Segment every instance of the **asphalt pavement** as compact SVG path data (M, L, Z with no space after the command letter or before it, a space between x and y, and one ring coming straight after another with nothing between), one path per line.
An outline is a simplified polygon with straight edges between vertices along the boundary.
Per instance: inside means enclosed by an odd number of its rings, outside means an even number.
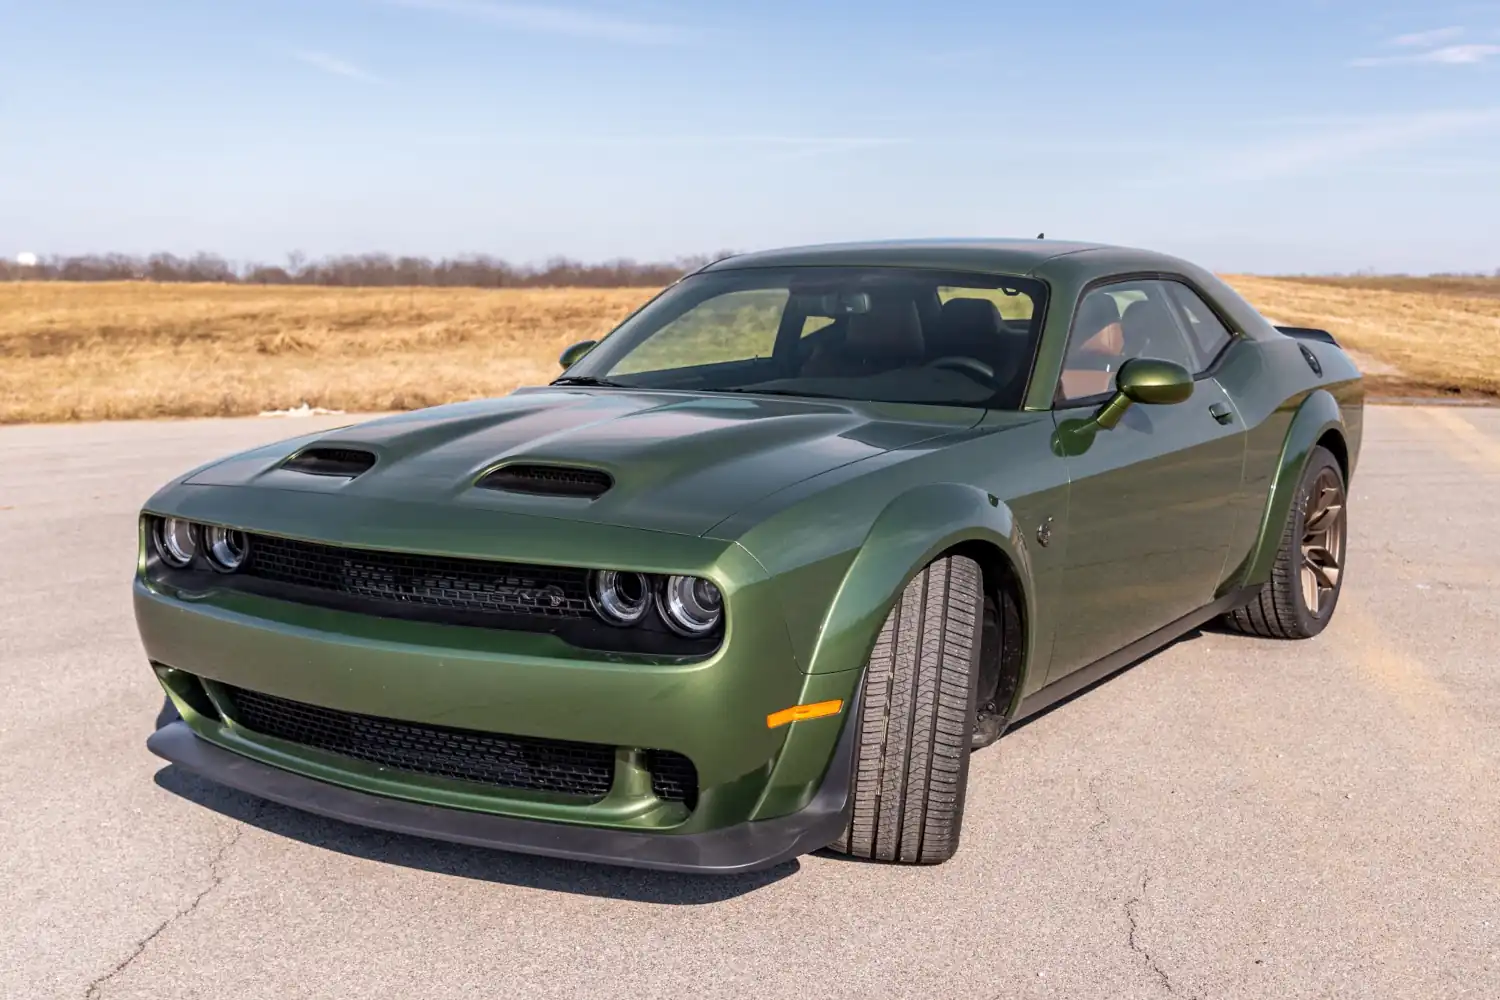
M137 642L129 599L137 506L169 476L230 450L346 420L215 420L0 428L0 998L339 997L966 997L1155 998L1500 997L1500 410L1383 406L1371 409L1363 461L1352 486L1349 576L1335 623L1317 640L1295 644L1206 632L1192 636L1017 730L974 758L961 853L945 866L900 869L815 855L763 875L721 879L656 874L509 855L363 830L250 799L166 766L143 746L162 698Z

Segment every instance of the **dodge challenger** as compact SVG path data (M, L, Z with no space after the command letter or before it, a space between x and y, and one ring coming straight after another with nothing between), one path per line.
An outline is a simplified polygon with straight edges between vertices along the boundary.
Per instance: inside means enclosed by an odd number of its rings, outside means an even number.
M896 863L942 863L959 848L971 756L1023 719L1207 623L1268 639L1310 639L1330 623L1345 581L1348 485L1360 451L1364 391L1359 370L1326 331L1273 326L1210 271L1156 252L1044 240L838 244L727 257L675 282L602 338L567 348L558 379L506 395L392 415L243 452L181 475L143 505L133 597L140 638L166 699L148 748L174 765L258 797L356 824L496 849L657 869L725 873L767 868L819 849Z

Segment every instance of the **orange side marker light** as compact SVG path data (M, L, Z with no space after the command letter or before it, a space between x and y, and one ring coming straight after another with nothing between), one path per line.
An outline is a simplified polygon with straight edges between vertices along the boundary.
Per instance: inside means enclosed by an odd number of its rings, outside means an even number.
M767 715L766 722L768 728L775 728L796 721L801 721L834 715L840 712L843 704L842 698L820 702L793 706Z

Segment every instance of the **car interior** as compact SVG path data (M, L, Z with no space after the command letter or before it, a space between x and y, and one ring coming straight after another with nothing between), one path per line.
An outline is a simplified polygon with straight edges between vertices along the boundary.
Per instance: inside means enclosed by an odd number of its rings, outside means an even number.
M1006 321L993 299L976 295L974 290L916 286L843 297L832 309L827 302L795 295L787 311L807 319L825 318L830 320L795 343L795 376L792 380L805 384L872 378L902 371L916 379L915 371L956 374L983 388L984 393L966 392L975 400L990 395L1018 399L1024 390L1034 347L1032 323L1026 320Z
M1015 287L963 282L963 275L912 274L895 276L888 272L799 275L782 284L728 287L673 311L612 363L607 375L623 384L702 391L751 392L880 401L1014 408L1021 404L1038 340L1041 287L1018 281ZM1003 316L1000 302L1014 318Z
M1112 286L1090 292L1082 300L1074 321L1058 394L1061 400L1076 401L1087 400L1112 391L1120 365L1133 358L1154 358L1172 361L1195 373L1203 368L1206 362L1195 354L1172 304L1167 301L1169 285L1154 281Z

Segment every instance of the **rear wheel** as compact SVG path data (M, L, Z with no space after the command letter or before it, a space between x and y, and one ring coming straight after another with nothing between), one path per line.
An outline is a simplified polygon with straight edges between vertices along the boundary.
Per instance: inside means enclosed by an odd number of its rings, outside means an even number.
M984 600L980 566L964 556L936 559L907 585L882 627L869 661L857 723L860 727L851 789L852 815L848 828L831 847L854 857L908 863L938 863L951 857L958 847L975 715L975 702Z
M1347 537L1347 494L1343 475L1335 457L1321 446L1312 451L1287 519L1272 576L1249 604L1226 615L1222 622L1233 631L1273 638L1300 639L1316 636L1327 626L1336 608L1343 584Z

